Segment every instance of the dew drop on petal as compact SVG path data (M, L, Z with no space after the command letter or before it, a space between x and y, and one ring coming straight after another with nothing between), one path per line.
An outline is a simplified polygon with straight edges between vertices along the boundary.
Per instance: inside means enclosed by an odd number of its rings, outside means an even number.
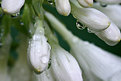
M52 0L48 0L48 3L51 5L53 5L53 1Z
M18 17L20 14L20 12L17 13L13 14L12 13L11 17L14 18Z
M81 30L85 29L86 27L86 26L82 24L77 20L76 25L77 28Z
M107 7L107 4L101 3L99 4L103 7Z
M23 26L25 24L22 22L19 24Z
M88 33L95 33L95 31L89 28L87 28Z
M45 56L41 57L41 59L42 63L46 64L48 61L48 60L47 56Z
M88 33L93 33L93 31L91 29L87 28Z

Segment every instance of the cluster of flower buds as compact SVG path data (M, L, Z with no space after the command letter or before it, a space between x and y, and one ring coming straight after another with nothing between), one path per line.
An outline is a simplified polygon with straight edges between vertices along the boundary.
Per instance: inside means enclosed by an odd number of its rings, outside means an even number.
M112 54L113 53L110 53L96 46L95 45L85 41L81 40L77 37L73 35L70 31L67 30L65 26L52 15L50 13L46 12L46 14L45 14L47 18L51 24L51 26L57 30L67 42L69 45L71 49L71 52L75 57L78 61L83 73L82 72L83 76L83 80L86 81L120 81L121 71L121 58ZM115 29L111 28L113 29L108 29L110 30L114 30L115 32ZM103 32L104 34L106 33L104 32Z
M102 49L95 45L88 42L82 40L75 36L69 31L66 28L59 20L50 13L43 9L42 5L44 2L44 0L35 0L35 4L33 0L32 0L30 4L32 5L30 11L30 13L32 9L32 19L35 19L35 22L31 21L26 21L33 24L30 28L32 36L29 42L27 53L28 53L28 58L30 65L35 73L34 72L35 78L36 80L32 80L35 81L121 81L121 58L110 53ZM55 6L58 12L62 15L67 16L71 13L75 19L77 19L78 22L84 26L102 40L109 45L112 46L116 45L121 39L121 34L119 28L121 29L121 18L119 18L121 14L121 6L117 5L117 4L121 3L121 0L96 0L95 4L93 0L52 0L55 2ZM31 72L26 63L26 58L25 60L24 54L26 54L26 47L24 47L25 43L21 44L18 53L22 53L19 57L19 58L14 67L11 71L11 81L29 81L31 74ZM1 5L3 11L9 14L13 14L18 13L24 4L26 0L2 0ZM71 49L71 54L60 46L57 39L51 31L50 27L49 26L53 27L66 41L70 47ZM5 72L7 69L0 66L0 78L2 74L1 68ZM109 4L109 6L105 8L100 5L101 4ZM5 60L6 64L7 64L7 60ZM3 63L1 62L0 62L1 65ZM29 7L25 10L29 9ZM2 78L5 79L5 77ZM45 16L45 21L44 19ZM4 66L7 67L6 65ZM16 71L19 70L21 71ZM7 76L9 75L4 75ZM24 76L27 75L29 76Z
M120 26L120 22L121 18L120 19L118 15L117 14L117 13L120 14L120 10L118 9L121 9L121 8L118 7L117 10L113 9L109 6L109 8L100 8L100 6L98 2L97 4L99 5L94 6L95 8L88 8L86 7L90 7L94 4L95 5L95 3L93 3L93 0L80 0L76 1L74 0L70 0L70 4L68 0L66 0L67 2L64 3L64 1L56 0L56 1L58 4L56 6L58 12L62 14L63 15L67 13L67 12L69 13L70 13L71 10L71 14L74 16L75 19L76 17L77 21L84 25L86 27L87 27L90 32L93 33L103 40L104 42L111 46L115 45L120 41L121 37L120 31L117 26L121 27ZM121 1L119 0L110 0L112 1L108 0L96 0L99 1L102 5L102 3L109 4L113 4L120 3ZM112 9L111 13L108 11ZM63 4L66 4L66 6L64 5L63 7ZM70 6L71 4L71 9L70 11ZM68 6L69 6L69 8L65 7ZM105 13L107 14L105 16L104 12ZM61 13L62 11L64 14ZM100 9L102 11L99 11ZM96 7L97 9L95 9ZM98 8L99 10L97 10ZM67 11L66 13L65 11ZM103 11L104 13L102 13ZM68 5L67 3L68 2ZM115 11L113 11L114 10L115 10ZM115 12L116 11L118 11L116 12Z

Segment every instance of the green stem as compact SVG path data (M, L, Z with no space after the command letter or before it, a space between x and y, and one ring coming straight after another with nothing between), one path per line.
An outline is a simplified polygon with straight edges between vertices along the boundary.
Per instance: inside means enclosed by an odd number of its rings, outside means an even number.
M5 39L5 44L0 50L0 80L3 81L7 81L8 77L7 69L8 69L7 65L9 53L10 46L11 38L9 34Z
M58 44L58 40L57 39L54 35L46 22L44 23L45 27L45 35L46 35L51 46L56 45Z
M58 19L55 18L57 17L55 17L51 14L49 12L45 12L45 15L48 20L53 28L62 35L63 38L70 44L73 42L71 41L73 38L74 37L72 33L68 30L66 28Z
M32 0L33 9L34 9L36 15L41 19L43 19L43 9L42 5L44 0Z

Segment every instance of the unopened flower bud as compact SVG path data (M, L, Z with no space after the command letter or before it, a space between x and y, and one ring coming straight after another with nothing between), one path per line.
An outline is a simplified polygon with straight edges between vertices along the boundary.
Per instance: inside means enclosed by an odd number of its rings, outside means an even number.
M94 31L100 31L105 29L109 27L110 25L110 21L108 17L101 12L93 8L79 8L74 5L72 7L72 13L75 18L81 23L88 27L90 29Z
M49 44L48 44L47 40L44 35L44 31L42 27L38 27L37 28L34 35L33 36L30 41L28 51L28 56L30 63L34 69L36 73L37 71L38 73L43 71L44 70L48 67L48 64L50 56L50 49L51 49ZM39 22L36 23L37 25L38 26Z
M92 7L93 5L93 0L78 0L79 4L84 7Z
M24 5L25 0L2 0L2 1L1 5L4 12L11 14L18 13L23 5Z
M60 47L58 46L56 46L56 47L52 49L52 59L51 63L53 63L51 65L52 71L57 81L83 81L82 76L82 72L75 58L70 54L66 51Z
M121 35L120 31L116 25L112 23L111 24L108 28L104 30L99 32L95 32L95 34L109 45L111 45L112 46L117 44L121 39Z
M58 13L62 14L60 15L68 16L69 15L71 11L71 7L69 1L70 0L55 0L56 10L57 8Z

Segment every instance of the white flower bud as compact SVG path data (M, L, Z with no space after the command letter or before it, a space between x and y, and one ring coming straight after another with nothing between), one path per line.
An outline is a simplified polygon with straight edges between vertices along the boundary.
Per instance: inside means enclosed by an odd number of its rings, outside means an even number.
M2 0L1 6L2 6L3 11L8 13L11 14L18 13L23 5L24 5L25 0Z
M121 3L121 0L95 0L103 4L116 4Z
M80 65L81 66L83 71L84 71L84 75L86 76L87 81L112 81L110 79L114 78L117 79L116 81L117 81L121 80L117 78L119 78L120 77L116 77L121 75L120 71L121 73L121 58L111 54L111 53L108 52L103 50L96 46L87 42L82 41L75 37L73 37L71 43L69 43L71 47L71 51L72 51L74 55L77 59ZM114 76L115 74L116 76ZM115 80L112 80L113 81Z
M106 7L102 7L98 4L94 4L94 8L95 8L106 14L121 30L121 17L120 19L121 11L121 6L119 5L109 5Z
M62 14L60 15L68 16L69 15L71 11L71 7L69 1L70 0L55 0L56 10L57 8L58 13Z
M121 35L120 31L116 25L112 23L111 24L108 28L104 30L99 32L95 32L95 34L109 45L111 45L112 46L117 44L121 39Z
M90 29L96 31L100 31L105 29L109 27L110 25L110 21L106 15L105 15L101 12L93 8L77 8L76 6L72 6L72 13L75 18L81 23L88 27Z
M93 5L93 0L78 0L79 4L84 7L92 7Z
M73 56L63 49L61 47L57 46L56 47L52 49L52 59L51 63L53 63L51 65L52 71L54 75L54 77L55 77L57 81L83 81L82 77L82 73L80 68L76 60Z
M35 70L37 72L41 72L47 68L50 56L50 48L51 50L49 43L48 45L47 40L44 35L44 31L42 27L37 27L36 31L35 32L35 33L30 41L28 50L28 54L29 60L32 66Z

